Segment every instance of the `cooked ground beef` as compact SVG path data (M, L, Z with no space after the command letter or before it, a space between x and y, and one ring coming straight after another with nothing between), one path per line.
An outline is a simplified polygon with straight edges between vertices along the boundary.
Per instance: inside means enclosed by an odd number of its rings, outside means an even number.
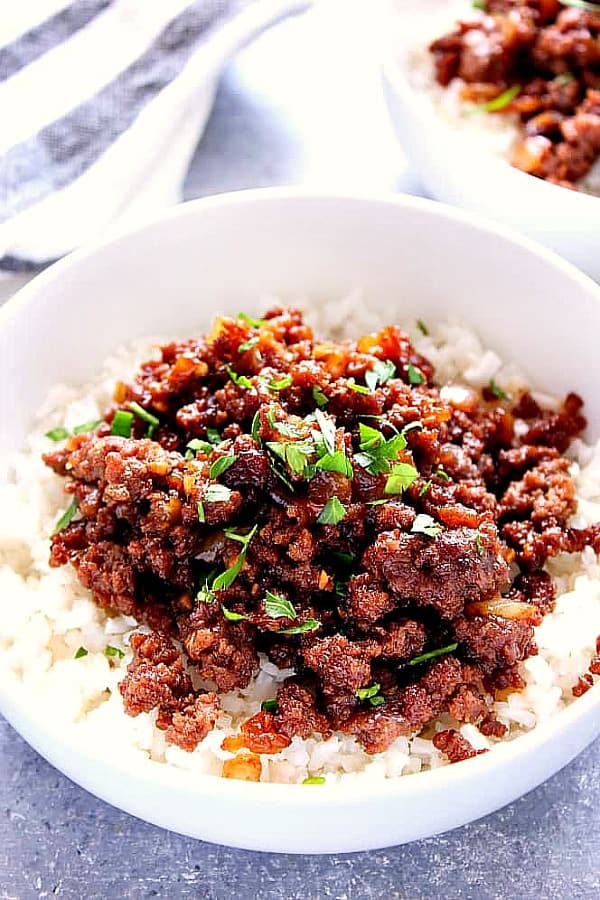
M505 729L490 715L494 692L522 687L518 663L536 652L533 627L554 604L554 586L542 567L549 554L600 545L600 528L576 531L567 524L576 507L574 487L562 452L585 425L579 399L570 395L560 413L543 411L528 394L509 401L493 390L448 392L432 385L433 369L396 327L346 343L317 342L297 311L274 308L263 321L218 318L209 337L161 347L160 358L143 364L131 384L117 384L114 405L94 430L68 438L64 447L44 457L76 500L77 514L52 538L51 565L70 564L101 607L133 616L151 631L132 635L133 659L121 687L126 711L132 715L155 710L167 740L191 751L213 726L220 707L215 693L247 686L257 669L259 652L297 674L281 686L275 708L252 717L226 748L247 751L242 764L256 776L255 754L280 751L293 737L339 730L356 736L368 752L382 752L396 737L418 731L442 711L500 737ZM451 758L463 758L468 748L453 734L436 738Z
M597 12L564 6L557 0L487 0L485 16L478 22L460 22L454 31L431 43L437 79L445 87L457 76L466 82L463 98L483 104L498 97L510 88L519 88L511 101L493 110L494 114L517 113L522 123L522 139L515 149L512 160L513 165L533 175L572 189L587 174L600 155L600 6Z

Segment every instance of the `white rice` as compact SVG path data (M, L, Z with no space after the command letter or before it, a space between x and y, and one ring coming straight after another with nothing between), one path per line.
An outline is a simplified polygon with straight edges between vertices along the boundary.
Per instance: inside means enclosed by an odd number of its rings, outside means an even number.
M111 396L115 380L126 378L138 362L149 357L149 342L145 340L109 359L97 380L77 388L62 386L53 388L38 415L23 451L3 460L0 469L0 683L5 691L17 682L19 700L39 722L106 757L146 764L148 760L196 773L221 774L223 761L233 755L221 749L222 739L237 732L242 721L260 710L261 701L275 696L279 684L292 674L261 658L259 671L247 689L222 695L222 712L215 727L191 754L165 744L163 733L154 726L155 715L126 716L117 686L132 656L127 641L136 624L132 618L110 615L98 608L69 567L49 569L49 535L65 504L61 481L42 462L39 454L55 445L43 436L48 429L63 424L70 426L100 417ZM509 727L509 740L555 715L574 699L570 689L590 664L600 630L600 564L590 549L579 555L558 558L548 566L560 587L556 611L545 618L535 634L541 654L524 662L522 669L528 686L494 705L498 718ZM262 781L301 783L307 776L324 775L327 780L391 778L446 764L430 739L433 730L459 726L448 716L443 716L422 735L397 739L387 751L369 757L354 739L338 732L325 741L316 736L305 740L297 738L279 755L262 756ZM493 351L483 349L476 335L458 323L439 324L423 337L414 321L406 325L418 349L434 363L440 383L450 381L481 387L493 376L501 387L512 392L526 384L513 367L504 365ZM572 456L580 507L573 524L581 525L600 520L600 444L591 448L576 440ZM319 334L355 334L383 325L367 313L355 294L340 303L313 311L312 320ZM494 741L482 735L474 725L462 725L459 730L477 750L492 747ZM105 656L106 646L118 648L125 656ZM79 646L87 648L87 656L73 658Z
M520 122L516 115L505 113L497 115L473 115L476 104L465 101L460 97L466 82L459 78L454 78L446 88L436 82L433 57L428 48L431 41L453 30L458 20L467 21L483 19L484 14L473 7L470 0L426 0L418 11L406 12L404 0L395 0L401 17L398 22L401 42L407 49L407 76L412 87L422 95L424 102L429 103L434 113L452 130L459 133L471 149L509 162L513 150L521 136ZM580 191L600 196L600 159L578 184Z

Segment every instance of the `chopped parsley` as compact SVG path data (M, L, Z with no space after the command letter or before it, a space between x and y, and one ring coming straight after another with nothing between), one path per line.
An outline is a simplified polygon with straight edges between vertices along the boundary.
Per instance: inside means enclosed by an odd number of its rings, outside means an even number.
M222 439L220 434L218 430L209 426L206 430L206 435L207 439L211 444L215 445L221 443Z
M105 649L104 653L108 657L116 657L120 659L123 659L125 655L124 651L119 648L112 646L108 645Z
M265 610L267 615L272 618L287 618L294 619L298 617L295 609L291 602L285 597L281 595L266 591L265 604Z
M206 523L205 511L203 502L197 502L197 510L198 518L201 523Z
M293 381L292 376L288 374L280 379L273 381L268 384L269 389L276 391L281 391L288 388L292 385Z
M487 0L472 0L472 7L481 11L486 12L487 10Z
M379 434L379 439L375 436L380 433L368 426L359 426L361 438L360 452L354 455L354 460L371 474L390 474L392 467L392 461L396 460L399 452L406 448L406 439L403 434L397 434L387 441Z
M428 336L430 332L425 324L422 319L417 319L417 326L419 330L422 334L424 336Z
M393 465L391 472L386 481L384 488L384 493L389 494L400 494L409 487L417 479L419 474L417 469L413 465L406 463L397 463Z
M239 345L237 349L238 349L238 353L243 353L248 351L255 347L259 340L259 336L254 336L245 342Z
M244 564L248 546L257 530L258 525L254 525L252 529L243 537L243 546L235 563L223 572L216 576L211 587L212 592L229 588L233 583L239 574ZM242 537L238 535L238 540Z
M326 471L336 472L349 478L353 478L353 469L350 461L346 456L344 451L340 450L332 454L326 454L317 461L316 468Z
M339 499L335 496L332 496L327 502L317 519L318 524L336 525L345 517L346 511Z
M319 408L322 408L326 406L328 402L328 398L326 396L323 392L320 386L314 385L312 389L312 396L316 403Z
M386 442L381 432L374 428L363 423L359 423L359 445L361 451L368 451Z
M495 397L502 400L509 400L509 396L503 389L498 386L493 378L488 382L488 389L492 394Z
M262 701L261 706L261 710L266 711L272 713L276 713L278 708L278 703L277 698L270 698Z
M127 438L131 438L131 432L134 416L133 412L130 412L122 410L116 410L111 425L111 435Z
M237 458L236 454L230 452L229 454L219 457L211 464L209 473L210 479L215 479L217 478L231 467L235 462Z
M299 625L280 631L279 634L286 634L293 635L307 633L316 630L321 627L321 622L313 618L308 618L306 621Z
M378 360L371 369L365 373L365 382L371 392L374 392L378 386L386 383L389 379L393 377L396 371L395 365L389 360L382 361Z
M420 514L416 516L411 528L411 532L417 534L422 534L433 538L442 533L443 527L429 515L425 514Z
M375 696L379 693L381 687L379 683L375 683L370 686L365 688L361 688L355 691L355 694L357 698L362 700L369 699Z
M52 532L52 536L53 536L65 529L69 524L77 512L78 510L78 505L77 498L73 497L68 507L58 520Z
M315 412L315 417L324 441L326 449L329 454L335 454L335 441L336 431L335 424L318 408Z
M326 778L322 776L312 776L305 778L302 782L303 785L322 785L326 783Z
M102 423L103 419L99 419L91 421L75 426L73 429L73 434L78 435L82 433L86 433L95 429Z
M221 609L226 620L233 622L237 622L248 619L248 615L244 614L237 613L228 609L228 608L221 604Z
M88 651L85 647L81 646L76 650L74 654L74 658L77 659L82 658L88 655Z
M420 655L411 659L407 664L413 666L437 657L443 655L453 652L457 649L459 643L453 643L446 646Z
M416 367L411 364L409 364L407 368L407 373L410 386L411 385L417 385L422 384L426 381L425 377L420 369Z
M229 500L232 493L231 489L223 485L217 484L210 484L207 489L204 496L204 500L207 502L225 502Z
M45 437L49 438L51 440L57 442L64 440L70 436L70 431L63 427L57 427L52 429L51 429L45 433Z
M244 375L240 375L233 370L229 365L224 366L231 380L235 385L249 390L253 388L254 386L252 382L248 377Z
M370 391L368 387L357 383L354 378L350 378L347 382L347 387L357 393L365 395L369 395Z
M482 541L481 536L479 532L477 532L475 539L475 543L479 556L483 556L484 554L484 547Z
M129 404L129 409L139 418L148 424L147 435L148 438L152 438L153 435L160 422L158 418L146 410L139 404L135 401L131 401Z
M259 328L266 324L266 320L259 318L253 318L243 312L239 312L237 317L249 325L253 327Z
M260 433L259 435L260 427L260 412L261 411L257 410L253 417L251 428L251 435L254 441L258 444L260 444Z
M186 451L185 458L188 460L194 459L196 451L201 451L208 455L212 453L213 449L213 445L206 441L199 439L192 439L186 446Z
M265 445L270 452L287 465L293 473L302 476L310 474L309 463L309 458L314 452L314 446L309 441L278 442L267 441ZM279 477L283 477L275 467L274 470Z
M438 466L437 470L435 471L435 475L440 479L445 482L449 482L450 478L443 468L442 466Z
M498 96L484 103L477 106L475 111L491 113L505 109L521 91L521 85L513 85Z
M431 488L432 482L431 478L423 484L419 491L419 496L424 496L428 491Z

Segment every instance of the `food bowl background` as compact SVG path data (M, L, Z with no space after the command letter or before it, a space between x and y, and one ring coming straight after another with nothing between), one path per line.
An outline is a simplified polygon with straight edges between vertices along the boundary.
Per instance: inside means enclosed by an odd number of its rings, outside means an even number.
M415 41L413 27L405 27L408 16L427 22L427 15L440 12L448 0L421 0L417 8L406 0L388 0L386 7L389 16L383 72L384 93L395 130L411 164L429 195L445 202L483 214L521 231L559 253L600 282L600 198L560 187L521 172L499 157L483 152L479 146L471 146L468 129L456 129L439 116L430 102L412 83L408 75L411 50ZM467 18L473 11L471 2L464 0L464 4L452 3L451 10L460 7ZM429 23L420 29L432 39L443 34ZM450 14L448 31L455 19Z
M146 334L195 333L206 327L217 312L253 311L264 292L301 305L303 297L334 300L360 287L366 305L392 322L412 315L426 320L457 318L474 326L485 342L506 358L516 360L547 391L577 390L586 397L592 439L600 436L600 368L596 363L596 336L600 331L600 288L550 253L463 213L426 201L404 197L377 200L307 196L279 189L216 197L180 206L152 224L65 259L32 282L0 311L0 378L3 385L1 451L19 448L51 383L88 379L117 345ZM296 852L339 852L382 847L428 836L485 815L533 788L569 761L600 732L600 687L594 688L551 721L526 735L467 762L394 780L329 785L318 787L248 783L195 775L148 760L132 762L115 746L114 760L80 744L76 732L58 729L49 711L29 709L14 678L3 671L0 656L0 710L28 742L60 770L99 797L147 821L206 840L249 849Z

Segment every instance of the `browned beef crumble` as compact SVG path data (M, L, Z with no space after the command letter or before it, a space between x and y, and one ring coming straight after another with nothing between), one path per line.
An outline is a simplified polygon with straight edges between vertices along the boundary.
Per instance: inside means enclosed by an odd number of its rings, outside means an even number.
M191 751L213 726L220 710L216 693L247 686L257 669L259 651L297 674L280 687L276 705L247 720L238 736L225 740L226 749L244 751L238 777L257 778L257 754L278 752L294 737L339 730L356 736L370 754L384 750L397 736L414 733L443 712L499 738L506 730L490 713L494 696L523 686L518 664L536 651L533 628L554 605L554 585L542 567L549 555L600 545L600 529L573 530L568 524L577 502L564 450L585 425L579 398L569 396L559 413L543 411L529 395L500 400L493 390L459 392L451 402L433 383L433 368L395 326L345 344L317 341L297 310L273 309L258 326L243 319L218 318L209 337L161 347L160 358L144 363L131 384L117 384L113 408L94 432L70 437L63 448L44 456L79 504L77 516L52 538L51 565L71 564L98 604L109 611L131 615L151 631L132 635L133 659L120 689L129 715L155 710L167 740ZM160 422L156 428L135 414L130 438L112 434L116 411L128 412L132 401ZM473 755L461 737L450 731L435 738L451 760ZM193 689L192 674L215 691ZM527 423L522 438L515 431L515 417Z
M600 155L600 4L597 12L568 7L557 0L487 0L485 17L477 22L459 22L455 30L432 43L430 49L433 54L437 80L445 87L457 76L466 82L462 97L482 105L500 96L510 88L519 86L517 96L492 114L516 113L522 124L522 137L513 153L512 164L526 172L559 185L572 188L588 173Z

